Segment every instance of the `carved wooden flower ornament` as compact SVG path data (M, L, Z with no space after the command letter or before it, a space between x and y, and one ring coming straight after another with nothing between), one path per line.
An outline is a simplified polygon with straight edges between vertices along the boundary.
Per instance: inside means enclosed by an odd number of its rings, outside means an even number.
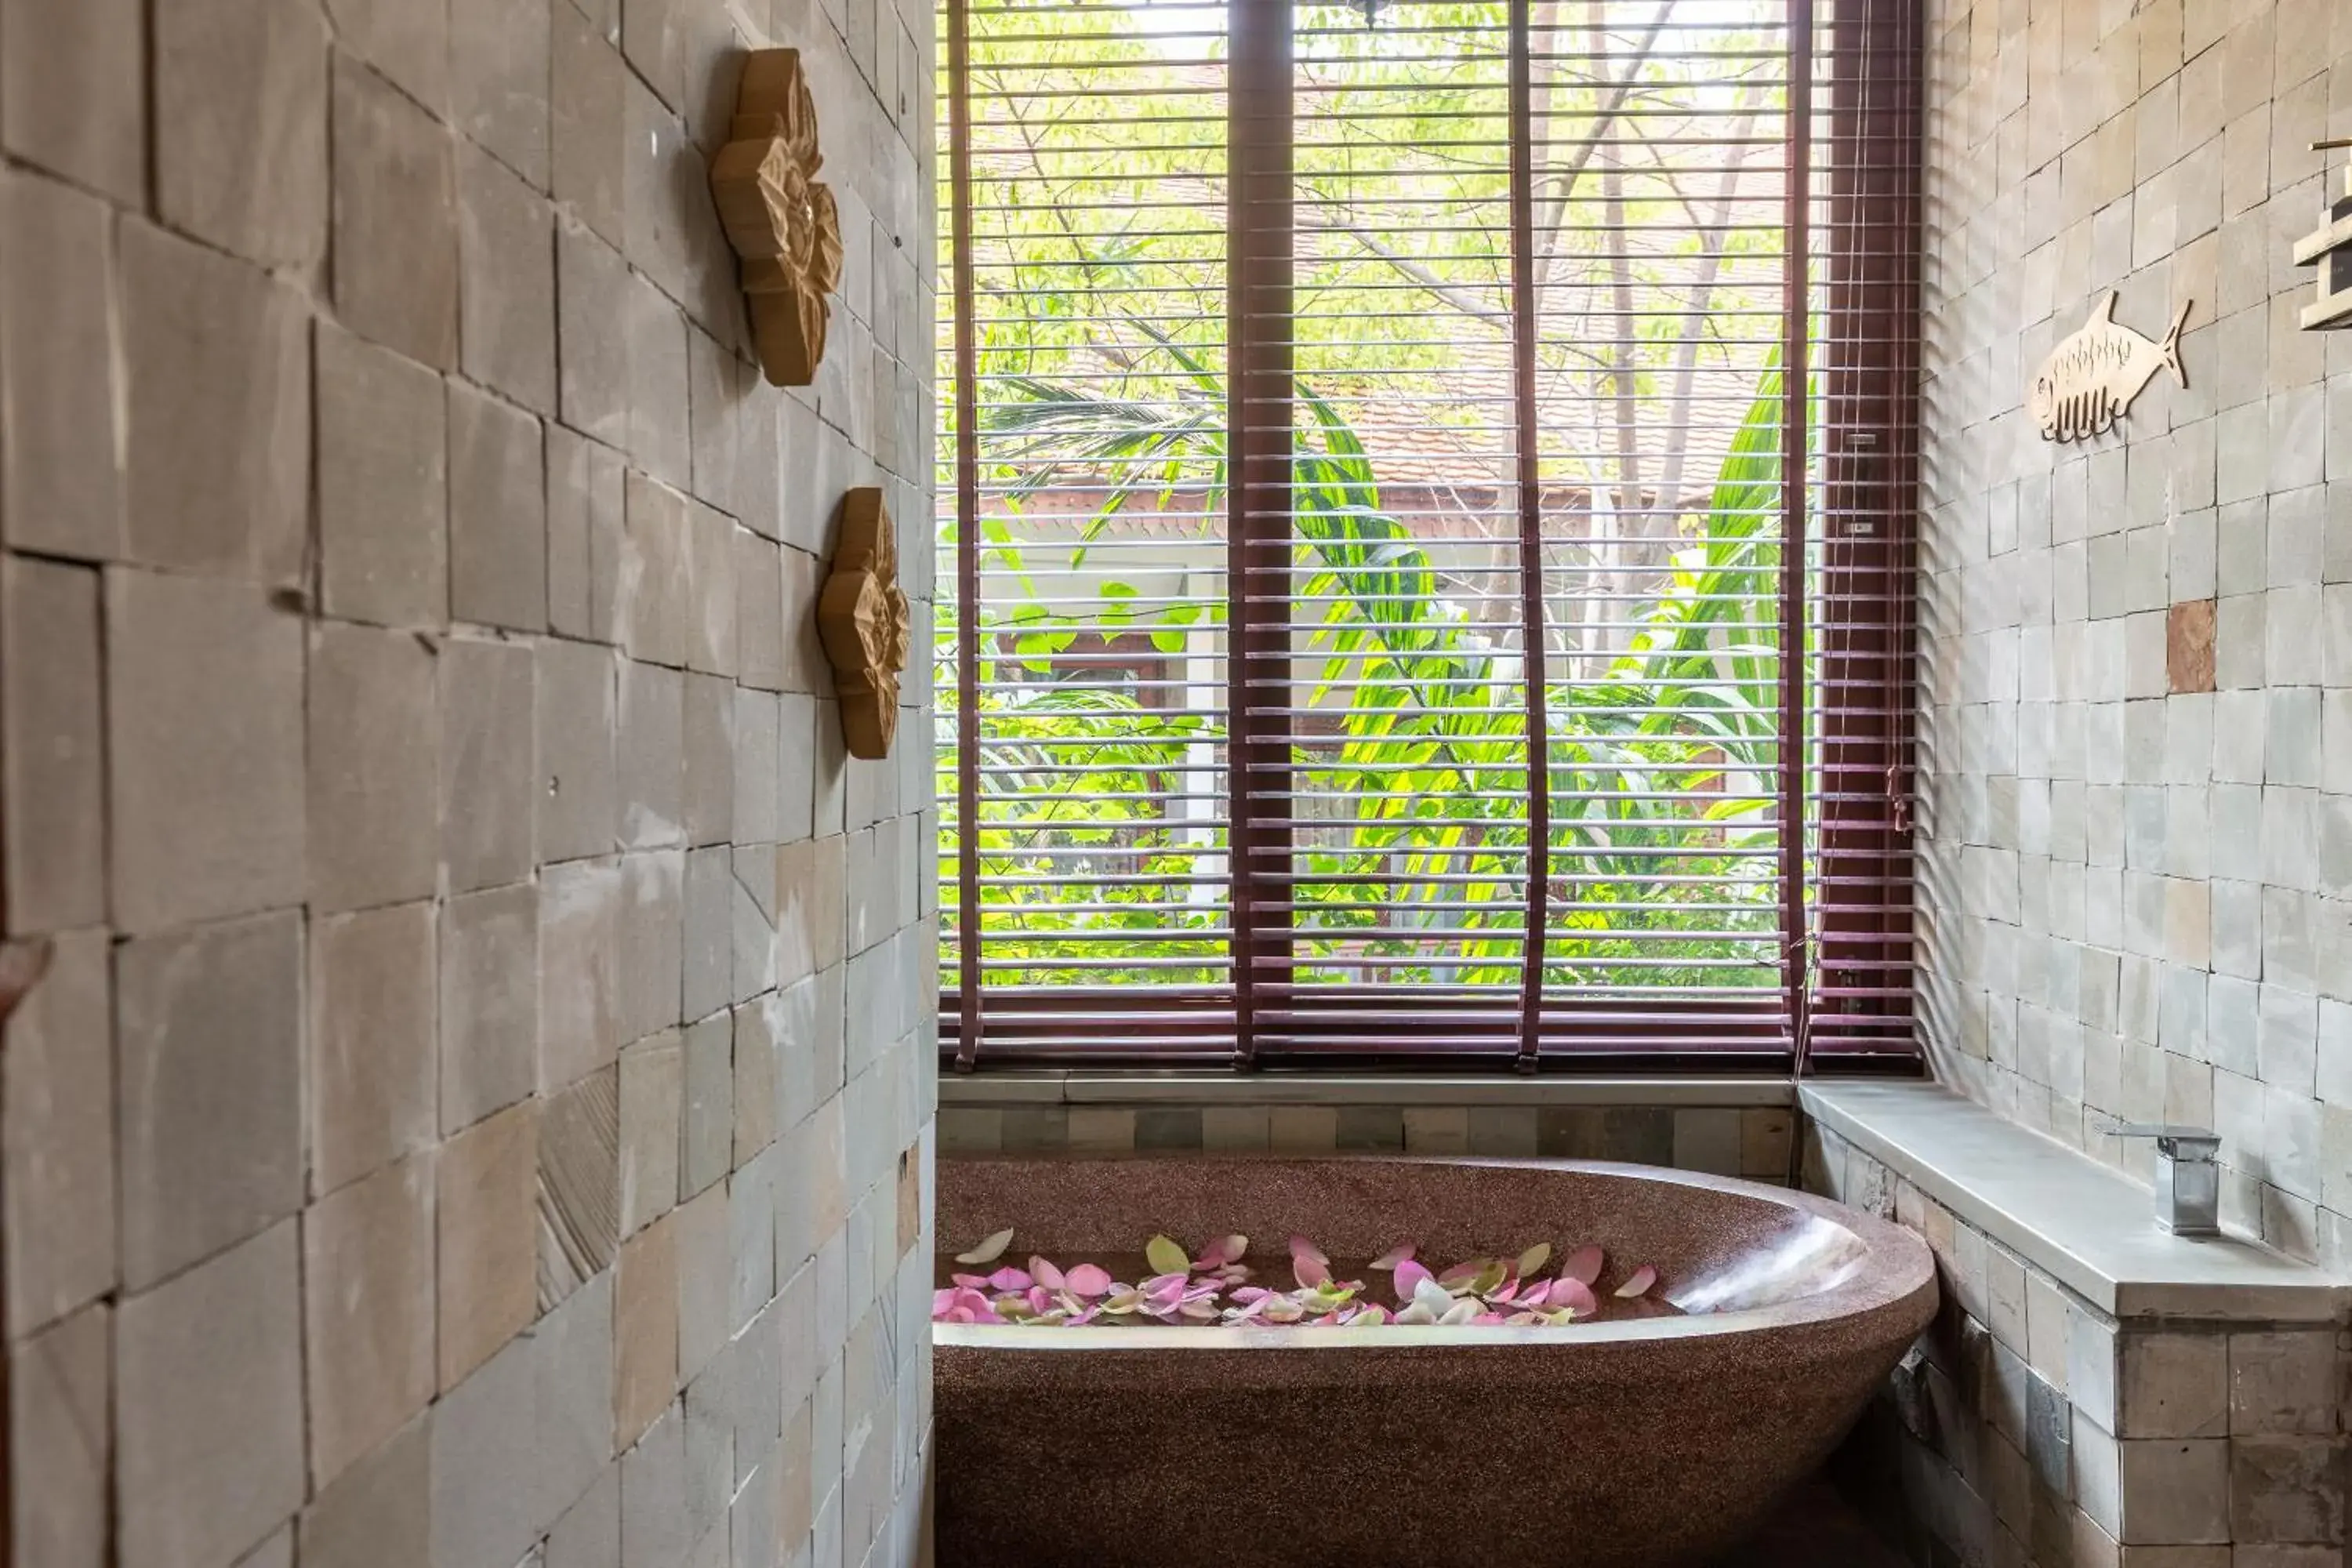
M897 580L895 530L877 487L850 489L844 501L841 533L830 574L820 593L816 612L822 645L833 667L847 749L854 757L877 760L887 755L896 734L900 672L907 667L909 641L909 605Z
M775 385L809 385L825 349L829 296L838 284L843 257L837 210L830 188L814 177L822 163L814 105L797 49L756 50L747 58L729 142L711 164L710 184L722 226L741 262L741 284L750 304L755 343L766 379Z

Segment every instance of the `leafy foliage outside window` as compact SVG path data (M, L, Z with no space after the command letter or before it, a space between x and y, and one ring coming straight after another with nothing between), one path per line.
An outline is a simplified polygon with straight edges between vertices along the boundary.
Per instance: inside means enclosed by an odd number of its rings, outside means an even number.
M987 258L979 322L988 590L978 605L982 963L1025 985L1210 985L1228 980L1223 809L1190 810L1217 773L1223 719L1182 691L1144 691L1103 648L1141 638L1175 668L1223 648L1226 605L1213 573L1174 592L1121 573L1121 552L1145 525L1213 547L1226 489L1221 132L1210 43L1189 66L1131 8L1084 7L1085 26L1015 5L988 11L973 82L994 115L982 140ZM1664 7L1591 3L1634 42L1625 79L1559 78L1545 94L1556 123L1608 126L1631 100L1664 129L1650 169L1600 132L1549 163L1547 275L1634 309L1643 327L1597 349L1555 332L1546 373L1596 421L1593 435L1547 464L1637 531L1612 557L1623 592L1574 602L1600 552L1563 543L1546 555L1569 604L1548 630L1551 908L1547 985L1713 993L1776 984L1781 447L1780 379L1773 353L1726 325L1757 315L1767 294L1739 265L1769 248L1734 216L1738 166L1705 183L1674 163L1671 114L1715 93L1751 127L1780 89L1740 72L1652 57ZM1302 979L1454 986L1514 984L1524 947L1527 763L1518 629L1475 612L1458 567L1390 504L1389 452L1358 418L1389 386L1430 393L1460 353L1423 323L1436 318L1481 354L1505 341L1506 236L1472 226L1383 237L1380 207L1351 213L1346 140L1301 152L1299 182L1327 227L1299 241L1327 259L1301 316L1294 488L1294 706L1310 713L1314 742L1294 747L1286 785L1294 800L1346 803L1322 822L1299 810L1292 896L1317 917L1297 944ZM1444 148L1497 106L1490 77L1383 59L1379 36L1341 26L1350 9L1301 7L1335 58L1331 113L1379 121L1381 149ZM942 595L937 646L946 876L956 857L955 605ZM1505 187L1498 166L1433 153L1415 168L1426 201L1491 209ZM1696 436L1657 412L1689 407L1695 384L1745 384L1748 405ZM1416 26L1492 33L1499 5L1416 5ZM1652 258L1608 237L1611 224L1667 229L1691 220ZM1694 459L1717 466L1712 485L1685 496L1678 475ZM1205 27L1222 6L1174 7ZM1171 95L1138 108L1139 81Z

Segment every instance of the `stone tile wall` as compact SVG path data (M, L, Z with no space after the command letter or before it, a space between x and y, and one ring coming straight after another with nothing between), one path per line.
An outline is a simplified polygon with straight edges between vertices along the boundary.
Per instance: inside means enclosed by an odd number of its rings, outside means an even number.
M1252 1152L1288 1154L1384 1153L1590 1159L1630 1162L1780 1183L1788 1179L1790 1112L1784 1108L1660 1106L1270 1105L1240 1103L1037 1104L955 1104L950 1083L938 1114L939 1152L945 1157L999 1153L1166 1154Z
M42 1568L432 1568L911 1563L923 1547L932 1042L930 727L909 718L889 763L847 763L808 618L835 505L853 483L887 488L919 624L929 615L932 331L930 9L882 0L0 0L0 824L8 970L47 966L6 1025L0 1100L11 1561ZM822 379L790 394L761 384L704 182L744 48L774 41L807 51L848 256Z
M1835 1133L1809 1123L1805 1131L1805 1186L1921 1232L1936 1256L1944 1299L1938 1320L1903 1364L1856 1443L1884 1471L1867 1497L1918 1563L1946 1568L2336 1568L2345 1559L2347 1455L2341 1414L2351 1361L2336 1327L2111 1318Z
M2225 1219L2296 1256L2352 1264L2352 336L2296 330L2313 279L2289 255L2342 188L2344 154L2308 152L2310 141L2352 135L2352 8L2338 0L1930 0L1921 837L1927 1032L1940 1078L2029 1126L2137 1171L2150 1153L2104 1136L2110 1117L2209 1124L2223 1135ZM2023 404L2027 378L2112 288L2119 321L2155 339L2187 301L2186 391L2159 373L2116 431L2083 444L2045 444Z

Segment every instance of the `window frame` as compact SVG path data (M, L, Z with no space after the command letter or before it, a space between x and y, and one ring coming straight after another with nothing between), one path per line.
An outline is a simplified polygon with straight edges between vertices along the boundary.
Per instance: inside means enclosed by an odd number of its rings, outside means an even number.
M981 983L983 942L961 941L952 987L941 976L941 1063L963 1073L982 1067L1507 1069L1523 1072L1921 1071L1912 983L1912 791L1916 655L1915 621L1924 24L1915 1L1785 0L1789 54L1783 195L1780 641L1811 655L1780 659L1780 994L1769 1001L1590 1000L1542 994L1548 877L1528 877L1524 973L1516 1007L1492 992L1452 1000L1396 986L1318 1003L1316 1037L1305 1040L1281 1006L1293 956L1271 872L1289 857L1288 821L1238 781L1290 769L1294 731L1244 698L1253 669L1292 658L1283 611L1247 589L1291 573L1292 333L1253 330L1288 318L1295 277L1292 0L1229 0L1227 91L1227 699L1232 984L993 994ZM944 52L957 521L959 821L981 820L977 529L981 502L969 0L946 0ZM1508 0L1514 381L1520 560L1540 550L1542 496L1535 428L1537 318L1532 271L1531 0ZM1541 639L1529 639L1522 675L1530 754L1549 754ZM958 929L978 931L981 858L959 837ZM1549 790L1529 791L1528 842L1548 844ZM1541 618L1542 574L1520 571L1523 626ZM1021 1048L989 1044L990 1020L1020 1023Z

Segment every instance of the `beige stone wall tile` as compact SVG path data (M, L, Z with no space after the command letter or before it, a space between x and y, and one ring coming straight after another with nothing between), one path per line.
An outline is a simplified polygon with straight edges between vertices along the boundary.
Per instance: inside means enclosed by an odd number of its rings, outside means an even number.
M540 876L539 1081L542 1089L559 1088L610 1061L622 1045L620 960L625 885L618 861L596 858L545 868Z
M436 627L447 618L447 419L441 377L430 369L321 321L315 329L317 423L316 478L322 607L333 616L397 626Z
M453 381L449 386L450 545L450 606L454 619L520 630L542 630L547 626L546 463L540 422L529 413ZM498 317L499 331L526 332L527 327L509 326L510 301ZM495 358L510 353L504 344L484 352Z
M436 115L445 114L449 94L449 30L446 5L414 5L403 0L324 0L339 44Z
M307 321L299 295L257 268L133 220L120 226L121 339L128 366L123 442L128 458L124 542L130 558L161 568L245 576L277 585L295 581L302 569L306 529L310 407Z
M152 1289L126 1298L116 1316L116 1495L121 1501L115 1551L123 1568L233 1562L292 1515L304 1498L303 1387L297 1225L283 1222Z
M132 0L102 0L64 6L15 0L0 10L0 144L13 156L104 195L118 204L137 206L145 195L148 110L144 82L148 53L142 7Z
M547 1100L541 1113L538 1142L539 1300L544 1311L610 1266L620 1237L620 1120L617 1068L609 1067L581 1079Z
M303 1217L304 1339L310 1466L313 1486L325 1486L395 1434L436 1393L435 1183L430 1155L405 1159L320 1200Z
M625 63L618 51L575 6L554 5L551 7L551 138L552 194L557 201L569 205L582 222L617 247L625 240L626 218L623 197Z
M541 889L520 884L450 899L443 906L440 923L438 1121L443 1135L455 1133L529 1096L539 1080Z
M617 676L612 652L599 646L551 639L539 645L535 693L541 783L537 817L537 858L542 863L612 854L614 848L618 814L614 727Z
M460 308L460 364L467 377L551 418L557 409L555 269L551 210L544 195L490 155L469 145L460 147L456 169L459 207Z
M99 575L92 571L12 557L0 563L0 809L5 812L5 886L8 923L16 931L48 931L99 922L106 913L106 867Z
M549 622L551 629L562 636L608 644L612 639L614 601L623 536L624 465L619 454L552 423L546 427ZM609 720L599 728L609 733Z
M161 214L173 226L261 265L303 267L323 253L328 205L328 30L319 7L306 0L184 0L152 14L156 198Z
M292 1214L301 1204L301 933L299 919L289 911L132 941L115 952L117 1081L123 1272L126 1288L142 1290Z
M535 659L528 645L478 637L452 637L440 644L438 655L441 860L446 886L454 893L504 885L528 878L534 863L536 804L540 795L534 759Z
M2228 1334L2229 1429L2232 1436L2329 1436L2341 1429L2344 1386L2335 1333L2321 1329Z
M311 1191L325 1194L436 1141L437 941L435 906L422 901L313 921L309 942L308 1116Z
M531 185L544 192L549 184L550 142L550 24L547 5L506 4L499 0L450 0L452 121L469 138L499 159Z
M121 0L0 0L0 860L11 931L52 942L49 973L9 1021L0 1133L14 1558L75 1568L507 1568L857 1559L905 1533L927 1418L923 1335L883 1332L886 1301L913 1302L928 1213L927 1065L929 745L851 770L808 618L841 489L868 476L888 486L913 594L928 595L933 305L922 249L882 254L919 226L929 124L887 100L926 75L929 16L860 20L857 49L811 45L851 250L827 382L797 395L766 387L745 354L737 267L709 209L706 160L726 132L739 53L804 30L755 4L623 9L615 0L200 0L146 12ZM1155 1148L1210 1142L1181 1110L1132 1131ZM1066 1114L994 1139L1070 1143ZM919 670L905 692L914 737L929 686Z
M677 1230L674 1217L666 1216L631 1237L620 1248L615 1277L614 1329L615 1377L614 1407L615 1441L624 1450L635 1442L672 1400L677 1389L679 1307Z
M91 931L56 938L46 974L8 1018L0 1058L0 1219L5 1219L6 1325L10 1337L21 1336L108 1292L117 1279L115 1089L107 939Z
M125 483L121 444L116 244L110 210L104 203L57 182L14 170L0 179L0 324L11 346L0 361L0 525L12 546L89 559L113 559L123 551ZM62 68L73 28L53 17L44 51ZM112 26L115 0L69 12L100 29ZM10 85L0 96L0 121L14 129L16 105L31 96ZM34 8L21 0L0 13L0 33L25 26ZM0 51L0 72L9 72L30 53L22 47L12 58Z
M618 1059L620 1231L626 1237L671 1210L678 1198L683 1133L684 1049L680 1034L672 1030L643 1038L622 1050Z
M443 1393L457 1385L530 1323L536 1313L536 1188L538 1107L528 1101L486 1120L446 1142L437 1162L437 1228L438 1367Z
M67 1568L102 1568L109 1560L113 1364L112 1309L105 1303L95 1303L10 1346L8 1388L10 1452L19 1457L9 1524L13 1561Z
M415 1419L320 1489L300 1516L297 1560L311 1568L426 1568L432 1560L429 1525L431 1417Z
M334 186L331 286L337 316L342 325L427 366L446 370L456 365L457 321L457 245L453 142L445 127L363 67L338 58L332 89Z
M310 635L307 681L309 868L310 902L316 910L342 910L428 897L436 890L439 844L437 767L439 757L435 654L409 633L328 624Z

